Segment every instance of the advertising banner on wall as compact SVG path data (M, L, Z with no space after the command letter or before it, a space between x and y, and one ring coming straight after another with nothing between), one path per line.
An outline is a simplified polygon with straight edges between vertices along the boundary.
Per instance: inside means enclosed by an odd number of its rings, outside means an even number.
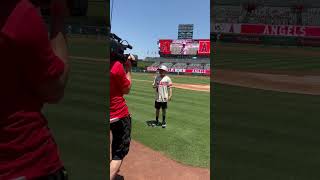
M320 37L320 26L306 26L284 25L278 25L256 24L243 24L221 23L216 23L215 26L214 32L219 33L226 33L237 34L250 35L271 36L282 36L301 37Z
M251 34L269 36L284 36L303 37L320 37L320 27L307 26L303 26L283 25L264 25L246 24L242 24L241 29L241 33L244 34Z

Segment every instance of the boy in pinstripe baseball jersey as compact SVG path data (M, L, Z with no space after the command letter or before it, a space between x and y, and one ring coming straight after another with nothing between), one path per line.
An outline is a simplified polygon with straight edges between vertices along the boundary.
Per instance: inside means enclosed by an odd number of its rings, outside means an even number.
M162 109L162 128L165 128L166 126L166 117L167 102L171 100L172 96L172 82L170 78L166 75L166 73L168 70L168 68L166 66L162 65L158 68L159 72L159 75L155 77L154 81L153 82L153 87L155 90L155 98L156 118L156 122L157 126L159 123L159 119L158 121L160 110L161 107Z

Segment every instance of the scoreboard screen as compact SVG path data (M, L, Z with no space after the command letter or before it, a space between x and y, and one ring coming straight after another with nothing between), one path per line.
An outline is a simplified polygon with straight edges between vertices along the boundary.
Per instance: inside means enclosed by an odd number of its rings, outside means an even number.
M160 55L184 55L188 56L192 55L197 56L209 56L210 54L210 40L208 39L180 39L176 40L164 39L160 39L159 42Z

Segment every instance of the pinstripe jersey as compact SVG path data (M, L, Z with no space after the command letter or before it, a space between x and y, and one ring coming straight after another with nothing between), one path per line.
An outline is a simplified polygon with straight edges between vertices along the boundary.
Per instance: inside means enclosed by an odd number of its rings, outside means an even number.
M169 90L172 86L172 82L170 78L169 77L165 75L163 78L159 75L157 76L156 76L153 82L153 86L156 87L155 90L155 101L160 102L167 102L168 100L168 96Z

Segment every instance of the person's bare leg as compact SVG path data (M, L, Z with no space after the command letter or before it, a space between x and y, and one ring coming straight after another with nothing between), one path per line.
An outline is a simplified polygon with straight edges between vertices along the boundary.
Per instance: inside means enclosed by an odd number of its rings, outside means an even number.
M122 160L112 160L110 164L110 180L114 180L116 176L120 169L122 162Z

